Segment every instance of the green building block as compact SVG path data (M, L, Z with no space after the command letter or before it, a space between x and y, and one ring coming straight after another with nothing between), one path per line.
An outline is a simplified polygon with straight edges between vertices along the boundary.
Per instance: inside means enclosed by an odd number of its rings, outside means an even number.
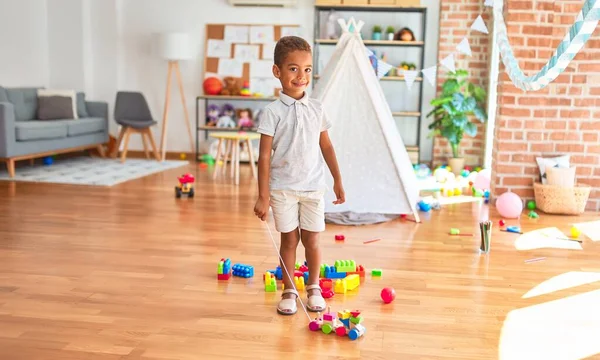
M336 260L334 265L336 269L337 272L356 272L356 262L353 260Z
M372 269L372 276L382 276L382 270L380 269Z
M275 279L273 277L270 284L265 284L265 291L268 292L276 292L277 290L277 284Z
M295 269L298 270L300 268L301 264L300 262L296 262L295 265Z
M356 317L350 317L350 322L352 322L354 324L360 324L363 320L364 319L360 316Z
M330 266L326 264L322 264L320 267L320 277L323 278L325 277L325 268Z
M223 274L223 267L224 265L222 261L220 263L219 261L218 268L218 272L216 273L220 274Z

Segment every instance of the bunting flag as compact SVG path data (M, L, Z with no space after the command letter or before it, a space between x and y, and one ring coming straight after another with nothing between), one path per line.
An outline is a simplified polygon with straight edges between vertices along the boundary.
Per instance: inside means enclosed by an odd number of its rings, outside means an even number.
M472 53L471 48L469 43L468 38L465 37L457 46L456 49L461 53L466 55L470 57L472 56Z
M471 29L487 34L489 33L484 21L481 15L479 15L474 22L471 27Z
M380 79L384 77L394 66L382 61L378 61L377 64L377 77Z
M403 70L403 75L408 89L411 89L417 77L419 72L414 70Z
M432 66L422 70L422 72L424 76L430 84L431 86L435 86L435 82L436 72L437 66Z
M455 63L454 54L451 54L449 55L441 61L441 64L451 72L455 72L456 70Z

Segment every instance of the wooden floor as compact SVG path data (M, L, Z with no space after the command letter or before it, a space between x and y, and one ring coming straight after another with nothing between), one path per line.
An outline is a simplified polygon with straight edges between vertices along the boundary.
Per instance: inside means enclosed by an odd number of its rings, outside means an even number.
M518 235L497 231L497 216L491 211L494 227L490 255L479 255L478 220L488 218L488 206L476 204L450 205L422 216L423 224L400 220L376 226L354 227L329 226L321 238L325 261L330 264L337 259L353 259L367 268L383 268L383 278L367 278L356 294L337 295L329 302L335 311L345 308L363 310L367 334L357 341L307 330L307 317L301 310L293 317L278 316L275 309L279 294L264 293L261 273L276 266L278 261L264 224L252 216L257 187L244 165L240 185L210 180L210 171L190 166L108 188L0 182L0 360L75 359L387 359L571 359L591 357L600 352L598 333L600 326L599 245L584 237L581 250L546 247L578 244L572 242L543 239L515 242ZM577 217L560 217L541 214L539 220L521 219L520 225L526 231L555 226L568 233L571 223L598 220L598 213ZM254 279L233 278L227 282L216 281L217 261L223 257L256 267ZM195 199L174 199L176 176L187 170L198 174ZM383 305L378 294L384 286L394 287L398 296L393 304ZM473 237L448 237L450 227L474 233ZM345 233L346 242L334 242L334 233ZM526 251L515 248L533 244L545 247ZM547 259L529 264L524 261L541 256ZM378 243L362 244L371 238L382 238ZM305 260L300 246L297 259Z

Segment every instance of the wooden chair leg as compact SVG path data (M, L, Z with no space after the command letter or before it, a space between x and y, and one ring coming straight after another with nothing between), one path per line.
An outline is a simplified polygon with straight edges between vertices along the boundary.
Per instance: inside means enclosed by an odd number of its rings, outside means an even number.
M124 135L127 129L127 127L123 126L121 126L121 131L120 129L119 135L114 146L114 148L111 154L110 155L111 158L116 158L119 152L120 147L123 140Z
M152 132L153 131L149 128L145 130L145 135L147 136L151 146L154 156L157 161L161 161L161 158L159 153L153 136Z
M148 150L148 148L146 136L147 133L144 131L140 132L142 140L143 146L143 147L146 159L149 159L150 157Z
M221 138L219 138L218 143L217 152L215 160L215 166L213 172L213 180L216 179L218 173L220 168L219 167L219 161L222 155L222 143L223 139Z
M226 139L225 148L225 153L223 161L223 166L222 171L224 176L225 175L227 170L228 160L230 157L230 153L231 155L233 141L228 139Z
M124 138L124 146L123 151L121 155L121 162L123 163L125 162L128 149L128 145L131 133L131 131L129 127L127 127L125 131Z
M105 158L106 157L106 153L105 149L103 145L98 145L97 148L97 150L101 158Z
M33 158L29 159L29 162L30 166L34 166L35 164L35 160L36 159Z
M13 159L8 159L7 161L6 159L7 168L9 175L10 178L14 178L15 174L15 160Z

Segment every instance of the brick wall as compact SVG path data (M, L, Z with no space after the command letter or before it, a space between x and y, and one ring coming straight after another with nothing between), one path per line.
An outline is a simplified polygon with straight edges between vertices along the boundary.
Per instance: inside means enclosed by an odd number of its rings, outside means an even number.
M488 24L491 17L491 8L483 6L483 0L440 0L440 32L438 54L438 63L450 54L456 52L456 47L467 35L472 52L472 57L462 54L455 55L456 67L468 70L470 74L470 81L483 87L487 92L489 60L489 35L470 30L470 27L479 14L483 13L483 19ZM478 124L478 133L475 138L465 135L461 144L461 149L467 165L482 165L485 145L485 126L475 119L474 123ZM435 137L433 147L433 167L445 163L452 154L451 149L446 139L442 137ZM439 93L443 84L447 70L443 68L438 70L437 84ZM488 27L491 32L491 23Z
M596 29L593 35L563 74L547 87L540 91L526 93L514 87L506 75L504 68L501 64L498 88L498 110L493 151L492 180L492 194L496 196L510 190L527 199L533 199L533 181L539 179L539 173L535 158L539 156L546 157L565 154L571 154L571 164L577 166L577 180L593 187L587 206L588 210L600 211L600 61L600 30ZM542 67L558 45L581 8L582 2L578 0L505 0L505 10L510 9L510 14L505 13L508 37L521 67L527 75L532 75Z

